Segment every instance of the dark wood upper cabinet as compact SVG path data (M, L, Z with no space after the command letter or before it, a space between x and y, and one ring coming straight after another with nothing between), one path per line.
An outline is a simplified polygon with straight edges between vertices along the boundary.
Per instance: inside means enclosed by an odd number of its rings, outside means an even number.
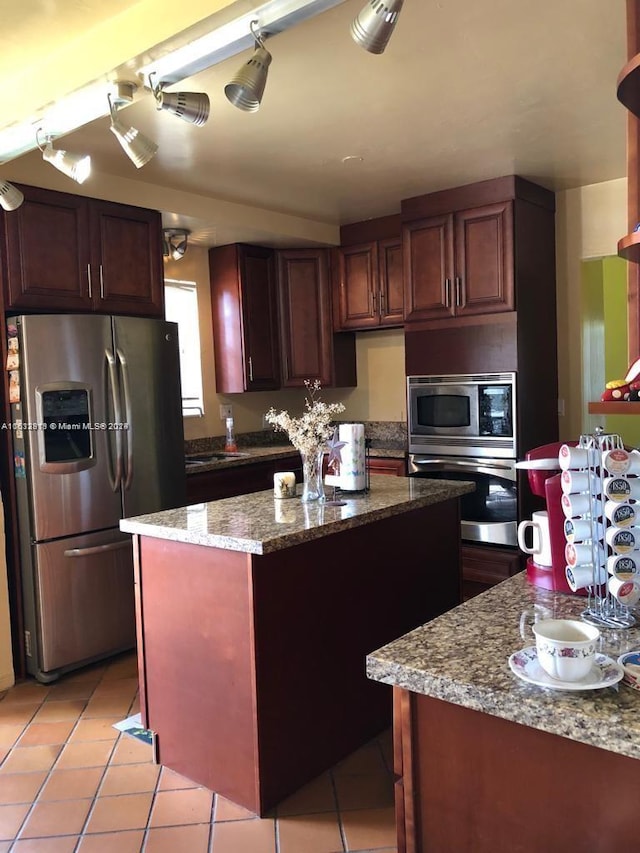
M402 256L400 239L389 239L341 247L337 252L337 278L335 290L337 306L337 320L335 324L337 329L348 330L401 326L403 322L403 311Z
M329 286L329 267L327 250L301 250L277 251L279 303L281 322L281 339L283 359L283 387L303 387L305 379L318 380L325 386L332 384L331 357L331 306Z
M378 261L381 305L380 312L380 325L386 327L402 325L404 320L404 298L403 275L402 245L401 240L396 238L378 241Z
M331 299L329 265L329 249L301 249L297 250L282 250L277 252L277 273L279 300L283 387L303 387L305 380L319 380L323 386L356 386L355 342L352 334L345 332L334 334L332 327Z
M3 232L5 263L5 297L7 310L21 309L47 311L89 311L163 317L164 307L160 213L154 211L21 185L25 200L19 209L3 216Z
M513 201L503 202L407 222L403 226L405 302L405 322L510 311L515 308L513 268Z
M280 387L280 366L276 285L273 249L237 244L210 249L209 256L216 381L217 393L236 393L246 391L274 390Z
M97 310L112 313L164 317L164 291L161 232L162 226L160 212L102 201L95 201L90 205L92 236L92 276L97 269L98 281L92 281L94 305Z

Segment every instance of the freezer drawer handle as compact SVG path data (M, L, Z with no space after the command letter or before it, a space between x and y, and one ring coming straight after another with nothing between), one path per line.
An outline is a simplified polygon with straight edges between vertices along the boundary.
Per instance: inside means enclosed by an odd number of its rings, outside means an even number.
M124 484L125 491L129 489L131 485L134 471L133 448L133 424L130 387L128 371L128 363L122 351L118 348L116 352L121 365L125 406L125 417L127 424L127 431L126 435L127 447L127 463L126 478Z
M132 545L130 540L123 540L117 542L82 548L78 548L68 549L64 551L64 556L73 558L78 557L83 557L126 548L130 549Z

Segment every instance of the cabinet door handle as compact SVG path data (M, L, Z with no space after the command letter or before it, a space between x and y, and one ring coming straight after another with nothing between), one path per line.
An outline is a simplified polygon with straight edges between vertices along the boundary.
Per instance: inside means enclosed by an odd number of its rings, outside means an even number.
M248 359L249 373L249 381L253 383L253 376L252 359L250 355Z
M100 298L104 300L104 284L103 267L101 263L99 266L99 271L100 293Z
M455 278L455 288L456 306L458 307L462 305L461 298L461 279L458 275Z
M445 282L445 305L447 308L451 307L451 279L446 277Z
M374 317L377 312L377 307L376 309L377 301L377 294L374 292L371 293L372 301L372 313Z
M385 294L381 290L380 294L380 298L379 302L380 306L380 313L379 311L381 318L385 313Z
M88 295L89 299L92 299L92 287L91 268L90 264L87 264L87 269L88 291Z

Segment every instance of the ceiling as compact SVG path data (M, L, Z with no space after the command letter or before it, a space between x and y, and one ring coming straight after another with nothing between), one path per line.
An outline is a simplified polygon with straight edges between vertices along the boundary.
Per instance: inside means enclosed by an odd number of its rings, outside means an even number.
M501 0L406 0L386 53L375 57L357 46L349 36L349 25L365 0L347 1L266 41L273 58L262 106L255 114L241 112L224 99L224 85L251 53L249 49L172 88L206 91L211 99L211 115L205 127L195 127L157 110L150 94L126 108L126 120L159 143L158 155L137 171L108 130L108 118L99 119L64 138L65 149L92 154L95 175L80 188L43 162L38 151L1 166L2 177L68 191L161 207L166 225L190 227L193 242L208 246L242 239L269 243L313 241L336 225L398 212L403 198L514 172L555 191L625 177L625 111L615 96L616 78L626 59L624 0L536 0L535 4ZM24 0L3 10L3 47L0 68L11 89L13 116L21 104L34 109L100 75L128 78L155 45L184 29L224 5L247 11L258 3L185 0L168 15L158 14L171 3L121 0ZM159 17L146 27L134 22L154 7ZM64 67L67 75L54 93L55 70Z

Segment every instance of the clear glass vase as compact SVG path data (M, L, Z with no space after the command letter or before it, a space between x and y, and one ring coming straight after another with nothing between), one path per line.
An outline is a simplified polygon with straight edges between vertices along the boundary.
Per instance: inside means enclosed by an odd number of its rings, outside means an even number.
M323 449L310 453L301 453L303 476L303 485L301 498L302 502L309 502L319 500L324 500L323 473L323 464L324 450Z

